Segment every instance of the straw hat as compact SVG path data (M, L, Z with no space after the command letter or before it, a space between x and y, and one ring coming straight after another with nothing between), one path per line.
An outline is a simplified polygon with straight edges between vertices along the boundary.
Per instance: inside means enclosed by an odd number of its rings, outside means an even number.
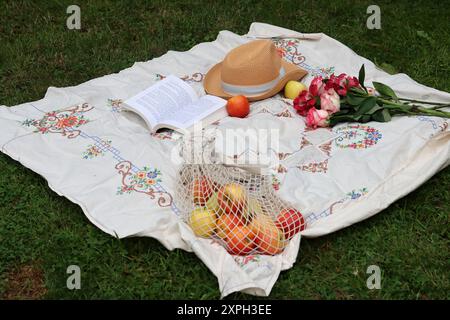
M238 95L244 95L251 101L261 100L273 96L283 89L286 83L291 80L297 80L302 78L308 73L297 66L282 59L272 41L268 40L255 40L247 43L231 50L225 57L223 61L217 64L209 70L204 79L204 85L205 91L209 94L226 98Z

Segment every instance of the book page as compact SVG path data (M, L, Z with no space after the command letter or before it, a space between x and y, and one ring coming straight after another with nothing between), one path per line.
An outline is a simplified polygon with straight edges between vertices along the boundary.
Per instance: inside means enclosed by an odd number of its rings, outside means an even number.
M182 80L172 75L170 75L144 91L126 101L125 102L129 109L138 113L153 127L160 123L166 119L170 119L177 116L181 110L185 109L185 106L191 104L198 99L198 98L194 90Z
M224 107L227 101L221 98L209 95L205 95L196 101L190 104L185 105L179 112L170 116L171 117L165 116L163 120L162 119L162 124L166 124L184 129L188 128Z

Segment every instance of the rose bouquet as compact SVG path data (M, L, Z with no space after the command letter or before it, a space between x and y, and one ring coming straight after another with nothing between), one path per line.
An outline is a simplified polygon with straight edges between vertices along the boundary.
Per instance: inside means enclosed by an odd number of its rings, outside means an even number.
M364 86L365 70L363 65L360 70L358 78L346 75L344 73L337 76L333 74L329 78L315 77L312 81L308 90L303 90L293 102L294 107L300 115L306 117L306 125L313 128L331 126L341 122L359 122L363 123L371 121L383 122L387 122L391 120L392 116L399 115L424 115L450 118L450 113L439 109L450 107L450 103L434 103L403 98L399 98L393 90L388 86L379 82L373 82L374 88ZM434 106L426 107L417 104L426 104Z

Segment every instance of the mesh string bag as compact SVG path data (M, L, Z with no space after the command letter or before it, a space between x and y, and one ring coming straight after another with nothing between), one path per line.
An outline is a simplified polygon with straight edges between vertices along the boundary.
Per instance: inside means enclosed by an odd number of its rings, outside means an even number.
M178 171L177 184L174 201L181 212L181 217L191 228L195 235L199 237L214 239L222 245L230 254L239 255L261 254L274 255L281 253L292 238L306 227L305 220L300 212L281 199L275 193L271 181L271 177L235 166L209 162L202 164L183 163ZM210 150L203 145L202 151Z

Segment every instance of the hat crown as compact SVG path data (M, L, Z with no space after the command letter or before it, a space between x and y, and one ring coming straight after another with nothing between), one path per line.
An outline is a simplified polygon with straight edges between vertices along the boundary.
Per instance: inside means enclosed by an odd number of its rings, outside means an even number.
M262 84L272 81L278 77L280 73L281 63L281 58L274 44L269 40L256 40L235 48L229 52L223 61L222 65L221 80L227 84L238 85L245 85L249 86Z

